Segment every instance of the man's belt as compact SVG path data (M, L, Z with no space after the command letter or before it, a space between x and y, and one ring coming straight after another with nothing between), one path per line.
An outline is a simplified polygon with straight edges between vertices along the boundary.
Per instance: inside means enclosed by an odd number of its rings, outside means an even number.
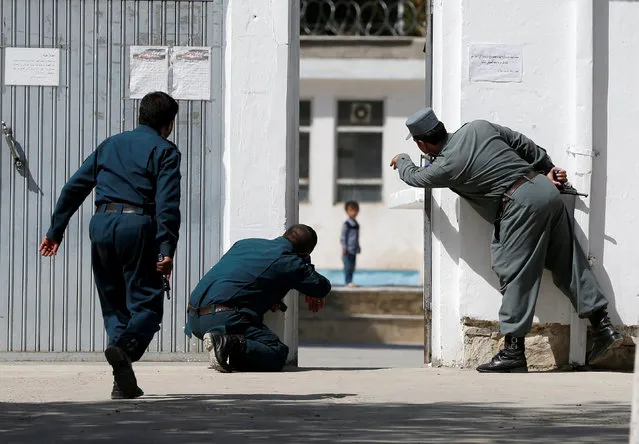
M217 304L213 305L209 305L196 308L189 304L188 307L188 312L192 314L202 316L214 313L225 312L230 311L234 311L234 308L222 305Z
M122 214L126 214L149 215L153 213L147 209L143 207L134 205L119 203L108 203L96 206L96 213Z
M502 198L499 209L497 215L498 220L502 216L508 203L510 202L512 194L523 184L530 181L539 174L535 171L529 171L528 173L516 180L506 192Z

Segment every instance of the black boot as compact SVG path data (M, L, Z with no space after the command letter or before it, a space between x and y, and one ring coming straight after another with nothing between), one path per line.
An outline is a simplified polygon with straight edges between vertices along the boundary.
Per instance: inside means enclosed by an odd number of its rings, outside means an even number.
M109 345L104 352L107 360L113 369L114 380L125 398L132 398L137 397L140 390L132 367L131 359L126 350L118 345L119 341L113 345Z
M489 362L481 365L476 368L477 371L482 372L509 373L528 372L525 354L524 337L514 337L506 334L505 339L504 348L497 353Z
M115 345L119 347L125 351L132 363L140 360L146 350L149 343L141 342L134 336L124 336L126 337L121 337L116 341Z
M138 386L137 389L136 393L132 396L125 396L124 394L118 385L114 380L113 388L111 394L111 399L114 400L127 399L131 399L136 398L143 395L145 393Z
M234 371L229 361L230 356L246 352L246 341L243 335L222 335L214 333L206 333L203 339L205 347L209 353L209 357L210 367L222 373L228 373Z
M607 313L603 308L591 314L590 319L593 329L592 335L593 339L593 346L587 360L587 364L592 365L602 362L606 356L608 351L612 349L616 345L623 341L623 337L619 332L615 330L609 318Z

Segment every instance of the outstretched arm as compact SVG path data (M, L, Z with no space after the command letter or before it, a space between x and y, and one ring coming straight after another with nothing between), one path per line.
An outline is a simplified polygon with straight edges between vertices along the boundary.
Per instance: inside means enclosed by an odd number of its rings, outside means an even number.
M419 167L414 164L408 154L402 153L393 158L390 165L399 171L400 179L410 186L426 188L441 188L450 186L450 175L447 170L443 158L434 164L428 165L425 167Z
M54 211L52 217L50 227L40 247L41 253L45 256L54 255L62 239L70 219L95 186L97 173L97 154L99 148L86 159L78 170L68 181L62 189Z

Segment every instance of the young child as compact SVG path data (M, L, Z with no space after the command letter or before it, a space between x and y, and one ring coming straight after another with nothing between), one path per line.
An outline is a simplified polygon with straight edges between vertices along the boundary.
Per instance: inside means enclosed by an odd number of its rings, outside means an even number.
M359 212L359 204L355 201L349 201L345 203L345 211L349 218L343 224L340 238L343 254L345 284L350 287L357 286L352 282L356 264L356 255L361 252L359 242L359 225L356 219Z

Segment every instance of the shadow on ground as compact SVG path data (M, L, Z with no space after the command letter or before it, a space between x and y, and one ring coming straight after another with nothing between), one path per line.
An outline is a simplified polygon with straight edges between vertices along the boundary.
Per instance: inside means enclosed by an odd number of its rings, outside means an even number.
M360 442L427 443L547 443L628 442L629 405L599 403L595 405L556 405L550 408L523 408L513 405L446 403L418 404L383 404L349 403L354 395L343 393L306 395L182 395L150 396L143 400L90 403L5 403L0 406L0 440L5 443L102 441L172 443L243 443L256 442L301 443L329 442L333 443ZM424 390L425 403L429 394Z

